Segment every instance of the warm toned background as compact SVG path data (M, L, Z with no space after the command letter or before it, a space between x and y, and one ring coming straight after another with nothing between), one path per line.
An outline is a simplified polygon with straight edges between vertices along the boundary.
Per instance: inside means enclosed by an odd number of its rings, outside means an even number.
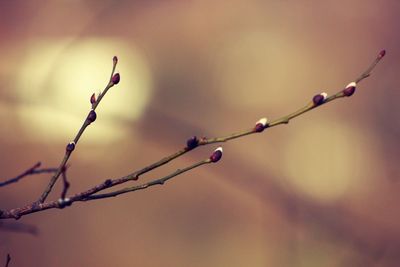
M66 210L51 210L23 217L18 223L36 226L39 232L35 235L4 231L14 221L5 221L0 229L0 266L7 252L12 254L12 266L233 266L305 266L400 266L400 166L399 138L400 0L371 1L255 1L243 0L221 1L110 1L90 0L13 1L1 0L0 5L0 180L12 177L40 160L46 166L57 166L66 146L80 126L89 108L89 96L106 85L114 54L120 58L121 83L111 90L98 109L98 120L86 131L70 161L69 178L72 184L71 194L107 179L125 175L182 147L189 136L216 136L251 127L261 117L275 118L300 108L315 94L323 91L334 93L360 74L383 47L389 52L371 77L363 82L352 98L337 101L305 115L286 126L277 127L261 135L247 137L224 144L225 154L220 163L203 167L176 178L166 185L108 200L75 204ZM0 209L11 208L36 200L50 178L43 174L0 189ZM160 176L208 156L216 145L202 148L143 178L148 179ZM50 198L58 198L60 184Z

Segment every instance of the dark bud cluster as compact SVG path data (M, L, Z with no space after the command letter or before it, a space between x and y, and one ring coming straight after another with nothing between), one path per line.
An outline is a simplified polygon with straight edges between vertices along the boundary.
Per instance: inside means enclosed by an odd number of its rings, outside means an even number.
M190 138L189 138L186 143L187 149L190 150L191 150L197 147L199 143L199 139L195 136L194 136Z

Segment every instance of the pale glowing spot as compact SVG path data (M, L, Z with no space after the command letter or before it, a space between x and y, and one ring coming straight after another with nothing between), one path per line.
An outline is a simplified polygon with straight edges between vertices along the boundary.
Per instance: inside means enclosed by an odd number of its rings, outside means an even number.
M42 139L47 138L58 140L65 140L65 132L72 139L84 120L91 107L90 98L93 92L97 94L104 89L110 77L113 56L117 55L119 59L116 71L121 73L121 83L111 88L96 110L98 117L91 130L91 141L112 141L121 137L119 124L133 122L140 117L151 95L151 80L149 70L144 55L140 53L133 44L126 44L114 39L89 38L74 41L67 39L34 40L26 45L28 51L25 61L21 63L21 71L18 76L18 96L21 102L30 104L29 110L21 109L28 113L47 110L48 114L42 114L38 116L27 115L20 113L26 130L32 133L31 137ZM28 122L23 119L27 116L31 117ZM55 132L48 128L56 128ZM50 124L49 120L58 125ZM109 127L111 123L114 127Z
M334 201L358 188L365 188L368 184L368 177L379 171L376 166L377 161L371 153L374 149L374 144L373 137L360 132L355 128L351 128L342 121L334 123L330 120L316 121L303 123L290 138L286 141L284 168L285 175L291 187L302 193L322 201Z

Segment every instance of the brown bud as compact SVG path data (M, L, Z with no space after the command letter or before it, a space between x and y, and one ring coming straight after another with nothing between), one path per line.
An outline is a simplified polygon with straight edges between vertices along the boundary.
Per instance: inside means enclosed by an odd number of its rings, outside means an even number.
M344 96L350 97L349 96L353 95L356 89L356 83L354 82L352 82L348 84L344 90L343 88L343 92Z
M258 121L257 121L255 126L254 129L255 132L261 132L265 130L263 129L265 129L267 125L267 120L268 122L267 118L263 118Z
M114 84L118 84L120 80L120 75L121 74L117 73L113 75L112 79L112 83Z
M314 96L313 98L313 102L315 106L317 106L323 104L327 97L327 94L325 93L321 93L319 94Z
M215 163L219 161L221 159L223 151L222 147L217 147L219 148L215 149L213 153L210 157L211 162Z
M114 65L116 65L118 63L118 59L116 55L115 57L114 55L113 60Z
M379 54L378 53L378 58L379 60L383 58L385 56L386 52L385 50L381 50Z
M187 149L190 150L191 150L197 147L199 143L199 139L195 136L194 136L190 138L189 138L186 143Z
M93 93L90 98L90 103L93 105L96 101L95 93Z
M67 152L72 152L75 148L75 142L71 142L67 144L66 149Z
M97 116L96 112L92 109L89 113L87 117L87 119L89 122L90 123L94 122L96 120Z

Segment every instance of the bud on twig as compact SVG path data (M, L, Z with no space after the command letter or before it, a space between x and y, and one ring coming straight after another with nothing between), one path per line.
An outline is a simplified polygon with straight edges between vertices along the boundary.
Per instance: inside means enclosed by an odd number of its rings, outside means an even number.
M113 75L112 80L111 80L114 85L115 83L115 85L119 83L120 79L120 75L121 74L117 73Z
M96 112L92 109L89 113L87 117L87 119L89 122L90 123L94 122L96 120L97 116Z
M199 141L197 137L195 136L192 137L187 140L187 141L186 145L188 150L191 150L197 147L199 143Z
M261 118L260 120L256 122L256 124L254 128L255 132L261 132L265 129L267 125L267 120L268 122L267 118Z
M327 93L324 92L319 94L313 97L313 102L315 106L317 106L323 104L327 97Z
M113 60L114 65L116 65L118 63L118 59L116 55L115 57L114 55Z
M354 82L352 82L348 84L342 92L343 92L344 96L350 97L349 96L353 95L356 89L356 83Z
M75 148L75 142L71 141L73 142L68 143L66 147L66 151L68 152L72 152Z
M223 151L222 147L217 147L219 148L215 149L213 153L210 157L211 162L215 163L219 161L221 159Z
M378 60L382 59L385 55L386 53L386 51L385 50L381 50L379 54L378 55Z
M96 98L95 93L93 93L90 98L90 102L92 105L96 102Z

